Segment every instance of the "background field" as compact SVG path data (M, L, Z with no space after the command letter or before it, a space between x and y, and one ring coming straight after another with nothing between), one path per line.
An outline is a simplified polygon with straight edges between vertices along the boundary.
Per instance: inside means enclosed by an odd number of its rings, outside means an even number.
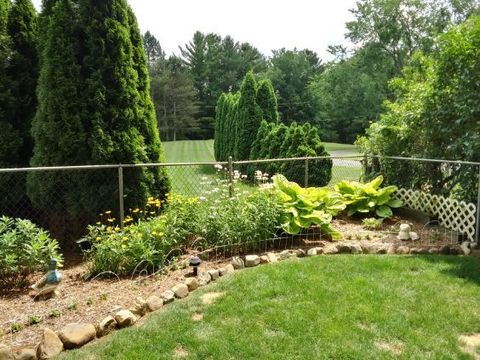
M187 141L163 142L167 163L215 162L213 147L214 140L185 140ZM168 170L172 184L173 191L190 196L199 196L205 188L201 185L203 177L212 175L215 171L213 166L177 166L173 167L169 167ZM361 174L360 164L357 161L338 159L334 161L331 185L343 179L358 180ZM331 143L324 143L327 150L332 156L355 155L359 154L355 145Z

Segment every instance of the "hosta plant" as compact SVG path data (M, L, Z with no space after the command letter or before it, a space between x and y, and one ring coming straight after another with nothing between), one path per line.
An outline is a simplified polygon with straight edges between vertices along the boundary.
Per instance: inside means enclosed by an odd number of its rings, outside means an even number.
M398 208L403 205L402 200L394 199L392 195L397 191L397 187L395 186L380 187L383 181L383 176L379 176L367 184L354 181L342 181L335 185L335 189L343 198L347 206L347 215L351 216L358 213L365 214L375 214L381 218L387 218L393 216L392 208Z
M282 211L281 223L284 231L290 234L297 234L313 225L319 226L322 233L330 235L334 239L342 239L341 234L331 225L332 217L345 209L345 203L340 195L327 188L303 188L297 184L289 181L282 175L276 175L273 179L274 187L278 196Z

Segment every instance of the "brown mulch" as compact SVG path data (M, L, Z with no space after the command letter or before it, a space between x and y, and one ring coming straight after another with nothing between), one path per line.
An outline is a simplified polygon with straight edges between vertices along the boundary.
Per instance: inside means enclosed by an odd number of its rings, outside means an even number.
M95 324L118 308L129 308L134 305L136 298L140 297L145 299L154 294L158 295L174 286L178 282L183 281L190 269L173 270L165 274L159 274L149 278L116 278L89 280L85 281L83 277L86 272L86 266L82 264L77 264L61 270L64 277L59 287L59 295L51 299L34 301L27 291L8 294L0 296L0 342L10 346L14 349L32 347L39 342L43 328L48 328L59 332L66 324L78 322ZM224 266L220 263L214 263L203 262L201 269L207 269ZM11 332L12 324L21 324L23 328L17 332ZM29 319L34 316L42 321L33 325L28 325ZM59 312L59 317L53 317L51 312ZM68 264L67 258L64 264Z

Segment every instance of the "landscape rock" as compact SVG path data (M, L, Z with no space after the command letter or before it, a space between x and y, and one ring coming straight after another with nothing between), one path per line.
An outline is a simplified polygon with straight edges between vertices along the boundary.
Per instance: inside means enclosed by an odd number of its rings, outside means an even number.
M295 255L298 257L305 257L306 255L305 251L302 249L298 249L295 251Z
M130 311L128 310L121 310L115 314L114 318L120 328L123 328L128 327L133 325L137 320L136 316Z
M220 276L224 276L234 272L234 268L232 264L229 264L219 270L219 272Z
M410 250L407 246L398 246L400 247L396 248L396 253L399 254L404 255L409 254Z
M200 286L204 286L211 282L211 275L207 272L202 272L198 275L197 279Z
M189 292L196 290L199 286L199 283L197 279L195 278L187 278L185 281L185 285L187 285Z
M440 248L439 253L442 255L449 255L450 253L450 247L447 245L445 245Z
M189 293L187 285L183 284L177 284L171 289L175 296L176 297L180 299L187 297Z
M419 240L419 235L415 232L411 231L410 234L410 239L413 241Z
M133 314L139 317L141 317L145 315L147 311L147 305L144 299L142 298L137 298L135 303L133 307L130 310Z
M268 256L264 255L260 256L260 264L265 264L269 263L269 259Z
M50 359L60 354L63 350L63 344L59 337L50 329L46 328L43 332L41 340L37 347L37 359L42 360Z
M72 349L80 347L94 339L96 336L96 330L94 325L86 323L70 323L63 328L60 332L59 337L63 343L65 349Z
M316 256L317 254L317 248L310 248L312 249L308 249L307 252L307 256Z
M117 327L117 323L113 317L113 316L108 315L110 316L105 317L97 326L96 329L96 334L98 338L105 336L114 331Z
M214 281L218 279L220 275L219 274L219 270L215 269L210 269L212 270L208 270L208 272L211 277L211 281Z
M463 242L460 247L460 248L463 253L463 255L469 255L471 253L470 244L469 242Z
M260 264L260 257L257 255L247 255L245 258L245 266L248 267L252 267L256 266Z
M285 260L290 258L294 256L289 250L285 250L280 253L279 252L278 259L279 260Z
M275 253L270 252L266 254L267 258L268 258L270 263L274 263L278 261L277 257Z
M164 304L167 304L174 301L175 297L175 296L174 292L170 290L165 290L160 296L163 301Z
M386 254L388 249L387 246L381 243L371 243L369 244L363 244L362 247L364 253L371 254Z
M146 299L146 307L148 312L153 312L158 310L163 307L163 301L160 297L153 295Z
M20 351L16 353L14 359L17 360L36 360L37 358L36 352L35 349L27 348L23 349L20 350Z
M13 354L9 348L4 345L0 345L0 360L14 360Z
M431 248L428 250L429 254L434 255L438 255L439 253L439 248L433 247L435 248Z
M351 248L350 244L338 244L337 247L338 253L343 254L351 253Z
M336 245L334 244L330 244L323 248L323 254L328 255L336 254L338 253L338 249Z
M231 263L235 270L242 269L245 267L244 260L238 257L233 257L231 261Z
M350 245L351 251L351 253L354 254L362 254L363 252L362 247L358 244L352 244Z

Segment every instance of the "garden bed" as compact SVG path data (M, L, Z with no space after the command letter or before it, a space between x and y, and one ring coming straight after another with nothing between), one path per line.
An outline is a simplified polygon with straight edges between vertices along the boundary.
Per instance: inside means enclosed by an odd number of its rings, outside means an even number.
M3 335L0 342L8 344L15 348L22 348L35 345L41 337L41 329L46 327L58 332L65 324L78 322L95 324L105 316L118 308L127 308L132 307L138 297L147 298L154 293L158 293L171 288L174 284L182 281L189 269L172 269L169 273L158 274L149 278L139 277L110 278L102 277L85 281L83 278L87 272L87 266L77 261L70 262L77 265L70 266L67 258L66 267L63 271L64 279L60 286L60 295L45 301L34 301L28 292L13 292L9 295L0 297L0 330ZM437 253L442 253L441 248L448 247L448 251L443 254L461 254L460 246L453 239L454 233L444 229L432 228L412 219L395 217L385 220L379 230L365 230L360 219L350 218L341 218L333 220L333 225L344 234L344 240L336 242L326 240L314 230L307 234L277 239L277 243L270 243L268 249L280 251L286 249L293 249L296 256L306 254L308 249L317 248L319 253L353 252L351 245L357 245L363 247L362 253L398 253L397 249L402 247L412 249L414 253L427 253L429 249L437 249ZM409 223L414 231L419 234L420 239L414 242L397 240L396 234L400 223ZM229 260L219 256L220 252L213 250L209 254L215 253L217 257L209 256L212 262L204 261L202 268L220 267ZM229 255L242 255L244 251L231 247ZM177 263L182 265L189 255L183 255ZM370 247L374 250L366 250L370 244L379 246ZM263 248L260 242L258 249ZM332 252L332 245L336 250Z

